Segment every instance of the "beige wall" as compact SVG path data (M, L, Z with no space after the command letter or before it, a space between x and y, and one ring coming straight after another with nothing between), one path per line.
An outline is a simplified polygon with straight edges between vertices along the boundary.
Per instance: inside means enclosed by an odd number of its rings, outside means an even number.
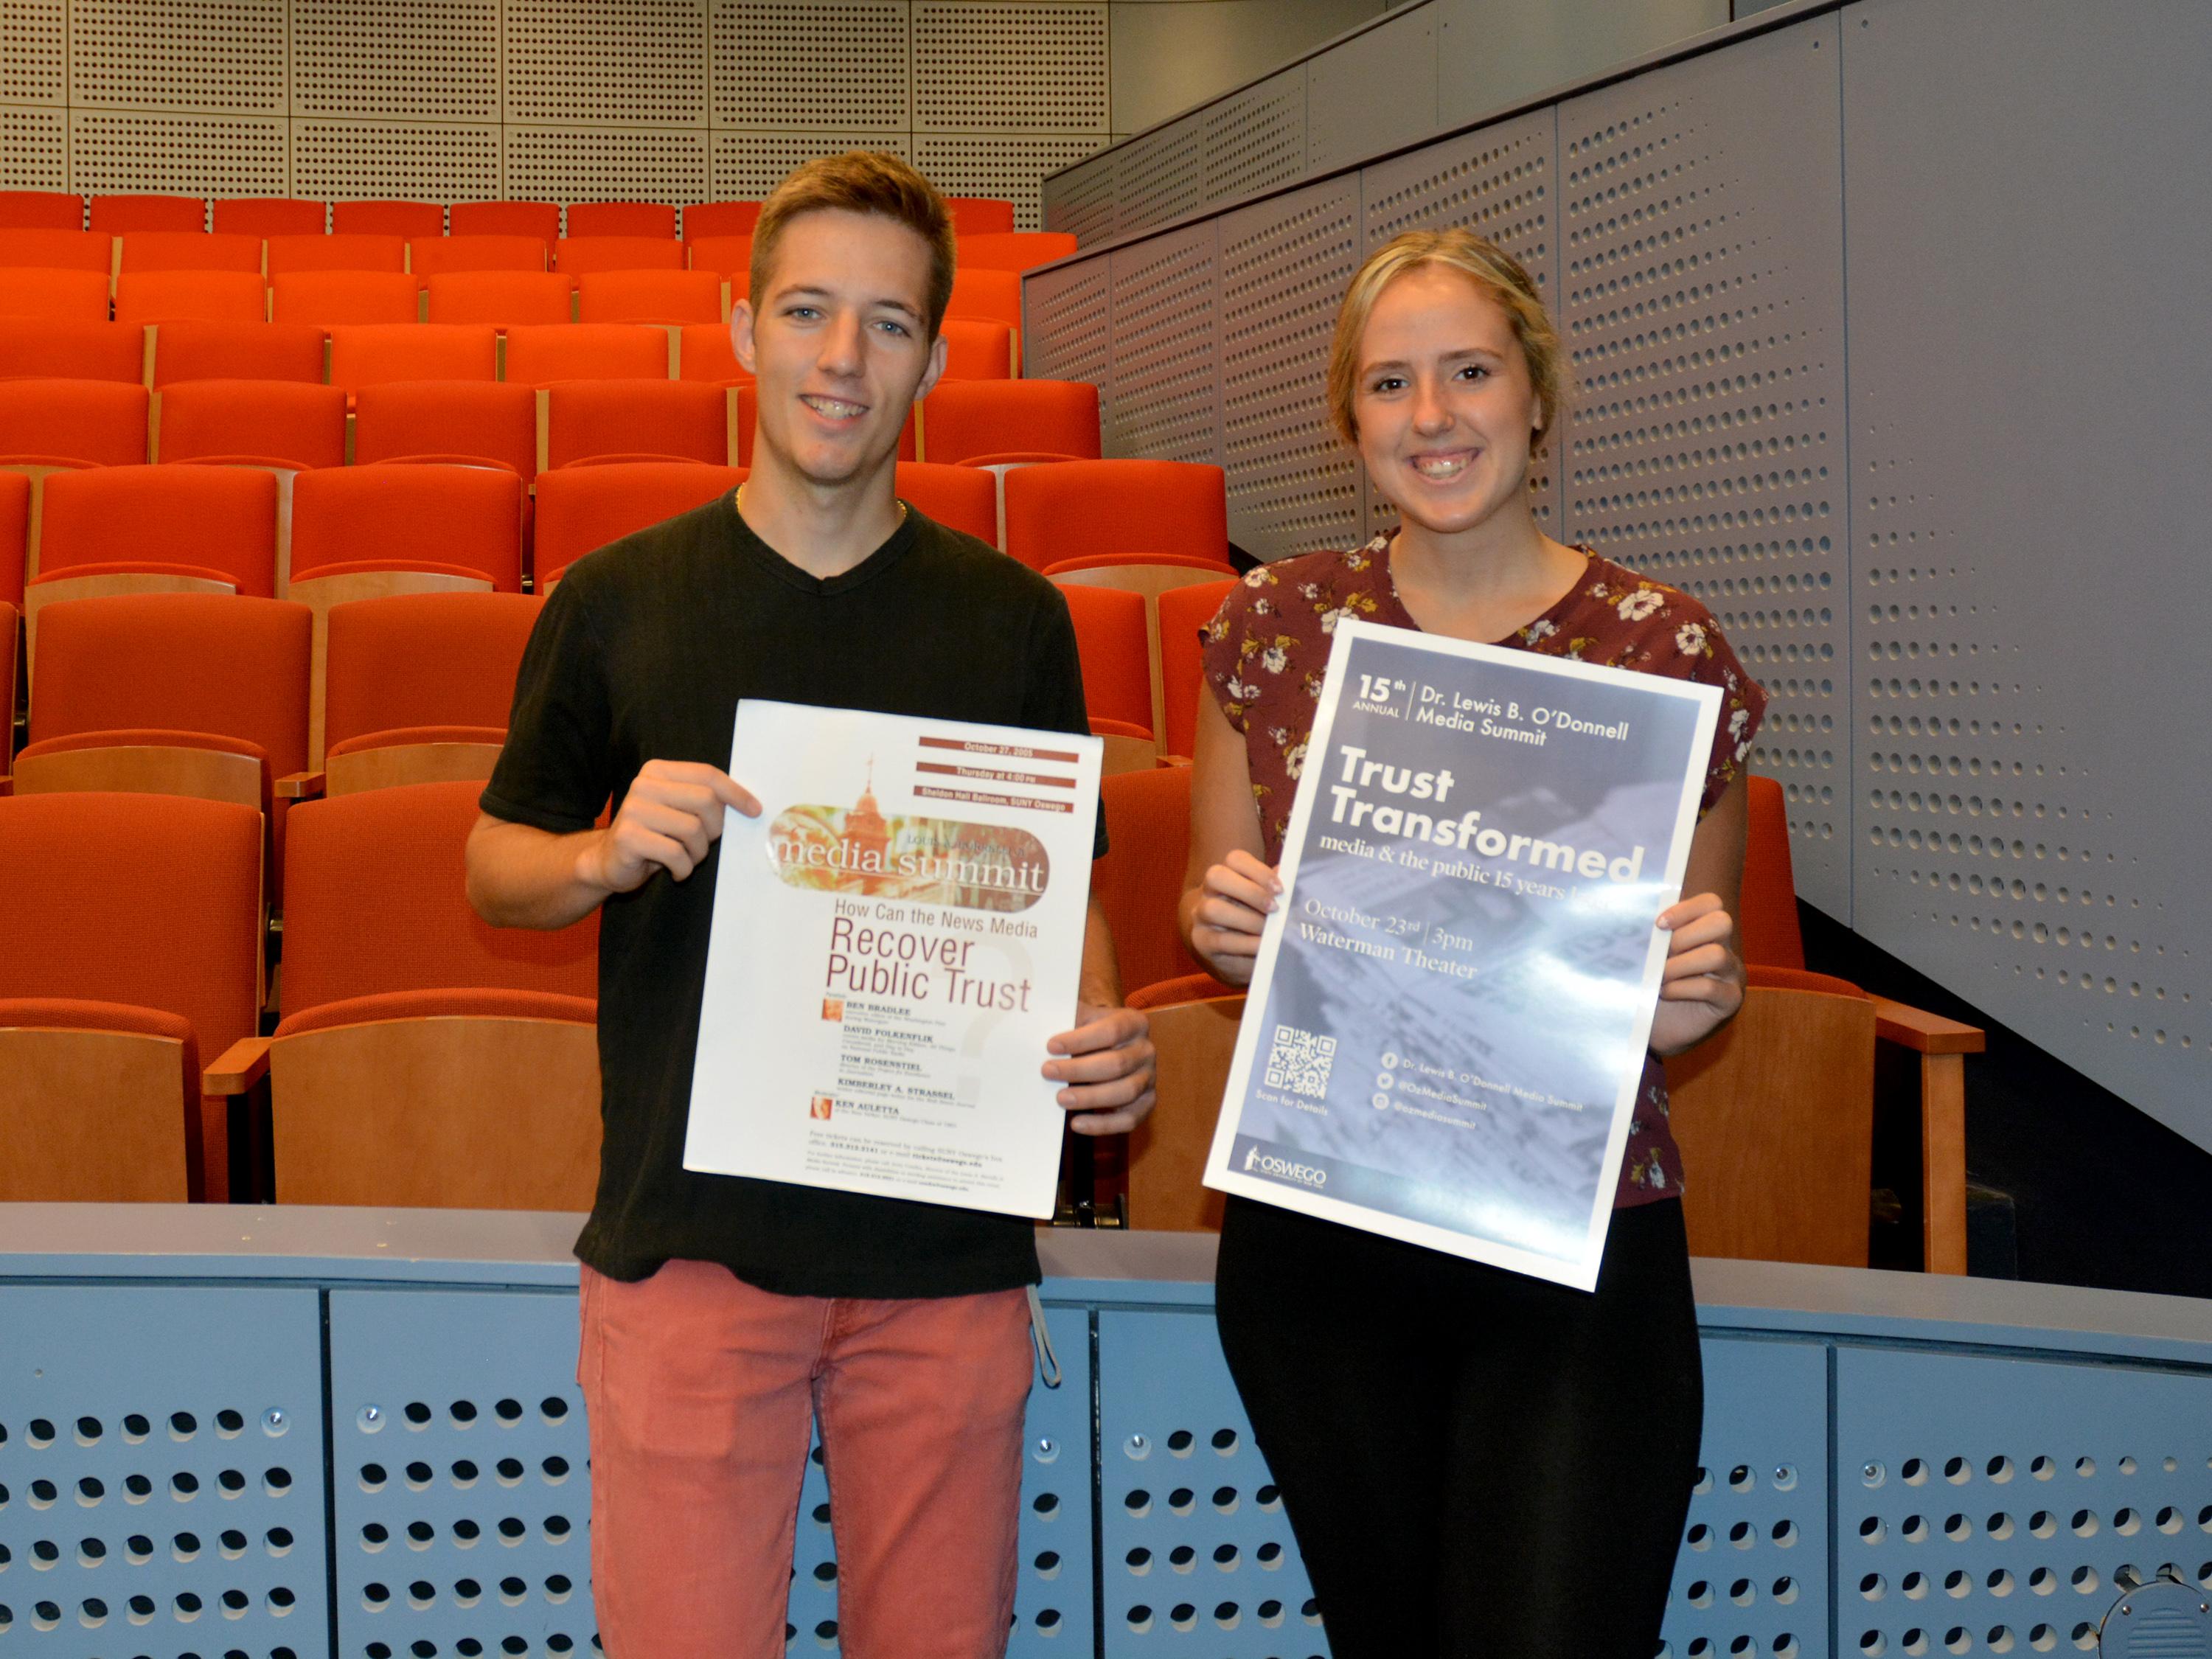
M1110 8L1112 123L1117 135L1137 131L1258 76L1383 10L1381 0L1115 0Z

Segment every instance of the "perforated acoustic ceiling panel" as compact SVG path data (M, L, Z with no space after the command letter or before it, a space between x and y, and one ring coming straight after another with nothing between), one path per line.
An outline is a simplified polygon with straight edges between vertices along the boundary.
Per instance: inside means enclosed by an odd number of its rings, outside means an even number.
M2201 143L2200 66L2212 57L2212 11L2182 4L2095 15L1962 0L1940 8L1859 5L1844 14L1851 301L1853 609L1859 625L1850 717L1858 738L1856 921L1860 932L2199 1144L2212 1145L2212 882L2205 878L2204 779L2212 774L2200 554L2212 495L2198 437L2212 424L2212 361L2194 295L2212 248L2212 177L2168 162ZM2094 374L2055 397L2037 367L2050 338L2050 298L2033 275L2052 224L2087 245L2119 251L2124 270L2108 299L2142 325L2114 331ZM2015 185L2033 192L2033 223L1998 198Z
M7 1414L0 1422L0 1645L45 1659L250 1655L252 1659L304 1659L327 1650L319 1297L313 1290L69 1286L0 1290Z
M1109 131L1107 6L1091 0L993 0L988 4L954 0L915 0L912 14L916 131L1022 130L1105 134Z
M794 168L806 161L854 149L873 149L900 155L910 155L911 140L904 131L840 131L716 132L713 135L711 199L760 200Z
M309 199L389 199L445 202L495 199L501 194L501 129L494 125L298 119L293 123L294 190Z
M1045 173L1091 153L1105 142L1104 135L1080 133L1050 134L1030 132L957 133L920 130L918 125L911 154L917 167L947 194L1010 199L1014 204L1017 229L1035 230L1041 227L1040 180Z
M1231 539L1253 554L1269 559L1358 544L1362 525L1358 465L1329 426L1325 407L1323 373L1338 301L1361 256L1358 177L1352 174L1227 214L1220 225L1220 312L1223 459L1227 474Z
M0 0L0 102L61 104L64 97L66 21L65 0Z
M1203 128L1194 116L1133 138L1121 148L1121 176L1124 181L1118 195L1115 234L1124 236L1168 223L1196 212L1206 203Z
M1200 126L1204 155L1204 194L1209 203L1231 201L1290 181L1305 171L1306 133L1306 70L1302 64L1235 94L1188 118Z
M713 119L717 127L905 129L910 125L908 7L906 0L715 0L712 15L714 81ZM835 47L836 72L825 74L822 56L825 43Z
M1470 228L1496 243L1526 268L1548 301L1557 305L1559 220L1556 109L1547 107L1370 166L1361 172L1362 207L1366 252L1371 252L1406 229L1461 227ZM1532 459L1528 484L1538 522L1549 534L1559 533L1561 488L1559 457L1564 434L1558 429ZM1366 533L1379 532L1395 519L1395 512L1369 487Z
M1345 165L1433 132L1437 125L1435 18L1442 6L1419 0L1392 14L1389 20L1310 60L1306 67L1306 167L1316 171Z
M292 113L295 117L495 122L501 118L498 0L290 0Z
M1106 416L1106 448L1110 456L1218 463L1221 452L1217 222L1210 221L1115 250L1111 261L1114 398Z
M74 108L107 108L282 116L286 112L286 0L72 0L70 20L70 104Z
M2191 1584L2212 1589L2212 1381L2204 1373L1843 1347L1837 1353L1835 1417L1838 1655L1882 1659L1924 1654L2095 1652L2098 1625L2121 1593L2123 1576L2169 1571Z
M502 0L506 118L510 122L706 125L708 118L708 40L705 0Z
M0 106L0 189L58 191L67 188L67 112L59 107Z
M173 193L205 196L284 195L289 173L288 122L272 118L177 115L74 109L70 112L71 188L87 193Z
M1102 432L1110 422L1113 398L1112 290L1109 256L1101 255L1024 276L1023 285L1024 372L1030 377L1088 381L1100 390Z
M1828 1559L1827 1353L1817 1344L1707 1337L1703 1343L1705 1414L1698 1471L1662 1629L1660 1659L1825 1659L1827 1652Z
M1704 602L1771 701L1753 765L1781 781L1788 799L1798 895L1842 920L1850 917L1847 536L1837 18L1831 15L1747 40L1559 105L1564 238L1557 306L1582 393L1567 441L1565 537L1685 590Z
M707 200L708 135L705 128L540 128L509 125L504 131L506 192L511 198L564 202L631 199L679 204Z
M338 1659L592 1654L596 1632L589 1591L589 1485L583 1404L574 1383L578 1309L573 1294L337 1291L328 1299Z

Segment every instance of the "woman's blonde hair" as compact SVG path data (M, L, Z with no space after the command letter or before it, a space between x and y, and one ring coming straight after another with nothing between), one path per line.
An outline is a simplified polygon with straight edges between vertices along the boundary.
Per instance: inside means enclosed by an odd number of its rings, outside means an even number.
M1542 426L1535 430L1531 448L1540 447L1556 425L1571 396L1571 382L1555 327L1531 276L1522 265L1495 244L1463 228L1404 231L1370 256L1352 279L1338 313L1328 370L1327 400L1333 424L1344 442L1357 443L1358 429L1355 405L1362 341L1374 306L1389 283L1423 265L1440 265L1459 272L1506 313L1544 412Z

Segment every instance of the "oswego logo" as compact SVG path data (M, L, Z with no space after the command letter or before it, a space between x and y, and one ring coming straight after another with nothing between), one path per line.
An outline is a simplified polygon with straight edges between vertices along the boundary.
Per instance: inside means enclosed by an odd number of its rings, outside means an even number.
M1291 1162L1254 1146L1249 1148L1242 1167L1244 1172L1256 1172L1316 1188L1325 1187L1328 1177L1327 1171L1311 1166Z

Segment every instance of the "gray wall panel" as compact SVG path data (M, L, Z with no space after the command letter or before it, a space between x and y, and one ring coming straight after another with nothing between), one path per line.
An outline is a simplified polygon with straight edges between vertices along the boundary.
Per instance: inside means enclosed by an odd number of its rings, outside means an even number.
M1029 378L1087 380L1100 389L1103 433L1111 404L1114 353L1111 318L1112 295L1109 258L1103 254L1028 277L1024 287L1023 370Z
M1859 930L2200 1145L2212 1146L2212 884L2204 877L2204 781L2212 769L2201 549L2212 508L2203 435L2212 428L2212 337L2203 324L2203 275L2212 264L2212 204L2203 69L2212 59L2212 10L2185 0L2087 10L2047 0L1955 0L1939 5L1881 1L1844 13L1856 610L1862 638L1852 685L1860 825L1855 845Z
M1468 122L1538 91L1560 87L1730 21L1728 0L1437 0L1438 125Z
M1299 65L1221 101L1201 113L1206 165L1205 191L1208 202L1226 201L1284 184L1305 171L1306 73Z
M1221 451L1217 222L1208 221L1119 249L1111 253L1113 396L1103 414L1106 452L1115 456L1218 463Z
M1338 302L1361 257L1359 178L1353 173L1225 215L1220 229L1223 463L1227 470L1231 538L1249 551L1268 559L1358 544L1362 533L1358 465L1329 426L1324 400L1325 362Z
M1115 219L1115 234L1123 237L1194 214L1205 203L1205 161L1202 125L1194 119L1175 124L1136 139L1121 153Z
M1832 14L1636 77L1560 105L1565 239L1558 309L1583 392L1567 441L1566 535L1701 599L1771 702L1754 763L1783 783L1789 799L1798 894L1840 920L1850 914L1847 574L1838 18Z
M1339 167L1437 130L1436 3L1427 0L1406 8L1389 21L1346 41L1307 64L1307 164L1310 171Z

